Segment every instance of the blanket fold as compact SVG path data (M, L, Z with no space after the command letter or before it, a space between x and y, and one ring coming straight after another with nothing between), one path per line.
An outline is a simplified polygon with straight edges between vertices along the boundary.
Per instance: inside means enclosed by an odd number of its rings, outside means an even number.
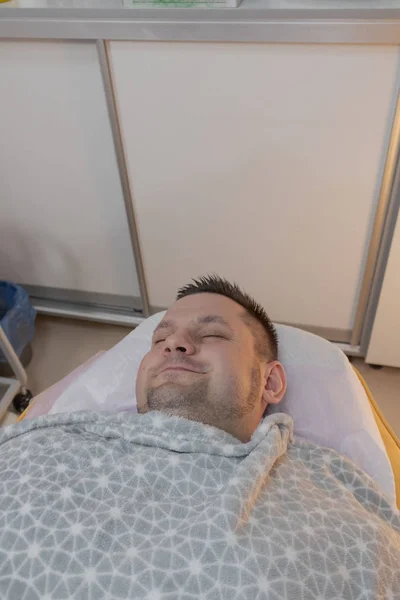
M83 412L40 417L0 430L0 597L5 600L82 599L198 600L347 599L400 599L400 516L370 478L340 454L293 437L293 422L287 414L276 414L266 417L246 444L217 428L156 412L144 414Z

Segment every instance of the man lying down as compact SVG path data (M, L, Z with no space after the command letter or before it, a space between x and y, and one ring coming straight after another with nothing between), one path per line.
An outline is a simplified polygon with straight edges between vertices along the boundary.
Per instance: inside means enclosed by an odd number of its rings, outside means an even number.
M189 600L362 599L400 599L400 518L372 480L343 456L293 437L293 420L283 413L262 417L270 403L279 403L286 390L285 372L278 360L277 334L263 309L235 286L217 277L206 277L184 287L155 332L150 352L143 359L137 380L138 414L82 412L41 417L4 429L0 438L0 598L8 600L91 599ZM350 478L353 491L345 487Z

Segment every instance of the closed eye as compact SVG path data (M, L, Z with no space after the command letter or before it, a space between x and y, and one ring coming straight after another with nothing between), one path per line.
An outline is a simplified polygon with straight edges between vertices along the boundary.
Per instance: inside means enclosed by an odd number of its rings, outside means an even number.
M167 339L165 338L161 339L160 339L153 341L153 344L156 345L160 343L161 342L163 342Z
M204 338L215 338L226 339L225 336L217 334L209 334L201 336Z

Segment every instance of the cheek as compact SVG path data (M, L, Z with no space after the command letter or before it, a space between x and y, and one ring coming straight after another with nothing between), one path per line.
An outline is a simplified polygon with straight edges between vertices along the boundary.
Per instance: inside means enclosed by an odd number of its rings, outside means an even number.
M150 368L154 366L156 363L158 359L157 355L157 351L155 348L151 348L144 356L141 362L139 367L139 371L145 370Z
M149 370L152 366L154 362L154 358L152 355L151 350L141 361L137 375L136 382L136 393L138 405L143 400L142 395L146 388L149 374Z
M226 377L238 372L241 366L240 363L240 356L236 348L225 346L227 347L209 349L207 353L207 362L211 365L212 371L215 377Z
M251 349L248 350L235 345L231 345L219 349L209 353L209 362L212 366L213 371L216 377L222 378L227 377L240 380L244 380L250 375L253 364L253 357Z

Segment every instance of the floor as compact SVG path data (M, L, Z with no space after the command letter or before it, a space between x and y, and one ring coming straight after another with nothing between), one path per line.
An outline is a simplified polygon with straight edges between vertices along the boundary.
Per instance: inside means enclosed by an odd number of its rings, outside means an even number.
M36 333L32 344L33 352L33 358L27 370L29 379L29 386L34 395L39 393L59 380L100 350L107 350L117 343L129 333L130 329L126 327L39 316L36 323ZM386 418L398 437L400 437L400 369L386 367L380 370L376 370L365 364L362 359L354 359L353 364L361 372ZM15 414L8 412L3 420L2 426L15 422L17 418Z
M362 375L371 391L384 416L399 439L400 439L400 369L385 367L379 370L374 369L368 365L361 359L353 359L352 364Z
M33 355L27 370L30 389L35 396L61 379L100 350L107 350L116 344L132 330L128 327L102 324L84 321L42 316L37 316L35 335L32 345ZM16 422L17 416L9 410L1 423L2 426Z

